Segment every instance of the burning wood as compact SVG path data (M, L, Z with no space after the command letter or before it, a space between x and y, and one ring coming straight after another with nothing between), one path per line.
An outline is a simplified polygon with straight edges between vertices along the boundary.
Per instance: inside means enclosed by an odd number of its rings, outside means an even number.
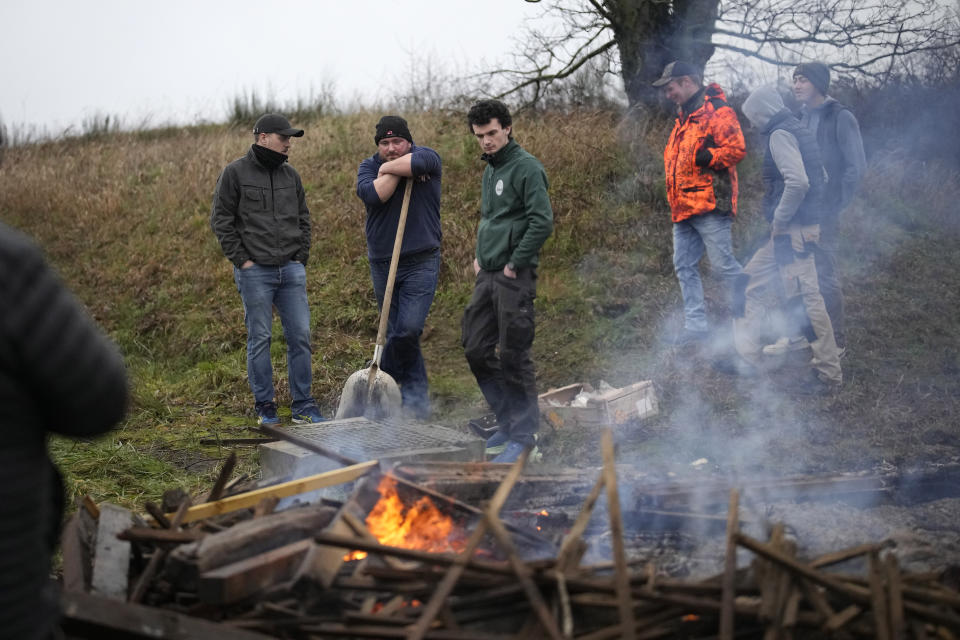
M427 495L422 496L412 505L405 504L398 494L396 480L392 476L384 475L378 488L381 497L366 519L366 526L379 542L385 545L436 552L462 552L466 544L466 533L450 516L442 512Z
M184 501L178 513L154 519L152 528L130 518L120 535L132 546L125 573L116 569L116 553L93 560L94 567L107 561L114 574L124 573L119 596L150 605L98 604L98 598L85 594L64 595L68 624L134 633L128 618L117 614L127 606L133 619L145 617L144 611L172 612L181 628L198 630L178 637L256 637L260 634L288 638L478 638L535 637L604 639L669 637L788 638L805 631L812 637L829 634L884 638L949 637L960 632L960 593L944 584L940 573L906 574L885 544L862 544L806 560L782 526L774 527L766 541L742 532L738 490L729 491L726 515L692 514L700 519L727 521L725 571L709 579L684 581L663 573L650 558L631 558L624 539L637 520L608 507L605 528L612 534L612 562L583 566L593 511L602 498L619 507L623 478L614 465L613 441L604 436L604 468L591 479L580 470L582 507L570 520L541 505L526 512L538 525L558 522L566 534L558 548L551 542L554 531L533 531L507 525L500 515L514 488L523 486L522 465L471 465L460 478L498 479L492 495L485 491L483 510L401 477L399 472L379 472L375 463L345 468L339 477L356 481L351 498L340 507L308 506L272 513L269 487L203 504L201 513ZM90 509L79 511L63 554L74 588L89 590L83 579L84 528L95 527ZM693 488L650 485L646 493L635 487L631 495L666 496L675 509L677 496ZM837 564L862 559L865 570L860 576L836 572ZM840 484L861 491L878 484L876 479ZM737 551L755 556L750 566L737 567ZM827 483L806 479L799 483L823 491ZM787 483L777 482L766 487L781 490ZM106 505L97 514L113 513ZM189 623L199 617L206 626Z

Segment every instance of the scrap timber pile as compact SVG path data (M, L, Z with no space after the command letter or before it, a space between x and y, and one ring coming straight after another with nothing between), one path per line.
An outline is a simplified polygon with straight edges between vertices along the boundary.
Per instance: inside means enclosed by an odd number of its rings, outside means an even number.
M147 504L148 519L110 505L87 504L76 513L64 533L64 631L72 638L135 637L205 638L449 638L459 640L509 638L772 638L838 637L903 638L953 638L960 634L960 593L946 584L956 576L903 572L884 544L866 544L811 559L802 558L780 524L762 540L742 534L738 490L729 491L724 572L707 579L686 581L663 575L653 564L628 561L611 432L602 436L604 466L596 478L586 478L581 505L556 545L548 536L506 523L501 515L515 487L522 486L526 454L512 466L478 464L476 468L497 470L500 481L481 509L412 480L400 470L380 470L376 462L355 463L317 476L229 495L232 466L228 461L211 493L193 504L188 497L166 507ZM606 499L612 558L603 564L584 565L585 533L601 495ZM355 483L348 499L275 511L278 499L345 482ZM864 575L837 572L836 565L860 557ZM738 550L751 561L737 567Z

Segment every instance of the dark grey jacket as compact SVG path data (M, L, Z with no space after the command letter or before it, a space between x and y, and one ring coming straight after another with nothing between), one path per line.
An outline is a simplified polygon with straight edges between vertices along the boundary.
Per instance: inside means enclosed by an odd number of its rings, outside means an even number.
M227 165L219 177L213 199L211 218L211 226L218 239L224 254L238 268L248 259L262 265L282 265L292 260L306 263L309 256L311 227L310 216L299 174L287 162L272 171L259 162L251 148L245 156Z

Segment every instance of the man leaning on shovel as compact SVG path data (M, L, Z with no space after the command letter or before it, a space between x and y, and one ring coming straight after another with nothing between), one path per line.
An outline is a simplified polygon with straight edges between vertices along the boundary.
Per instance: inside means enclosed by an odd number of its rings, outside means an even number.
M391 376L400 386L404 409L414 418L425 420L430 416L427 375L420 344L420 337L436 291L440 263L441 227L440 221L441 159L433 149L414 145L406 121L398 116L383 116L376 126L374 139L378 152L360 162L357 181L357 194L366 206L366 237L371 276L378 305L382 307L402 205L405 180L414 180L390 306L386 343L381 358L380 369Z

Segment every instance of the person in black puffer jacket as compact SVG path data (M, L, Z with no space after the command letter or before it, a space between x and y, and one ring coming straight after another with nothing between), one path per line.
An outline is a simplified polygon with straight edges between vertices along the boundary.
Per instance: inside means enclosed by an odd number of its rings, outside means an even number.
M46 264L39 249L23 235L0 222L0 354L0 425L3 435L0 446L0 638L22 640L51 638L56 626L58 605L49 577L51 556L58 539L64 501L62 480L47 453L46 441L49 433L83 438L103 433L118 423L125 414L128 394L126 369L120 354Z

